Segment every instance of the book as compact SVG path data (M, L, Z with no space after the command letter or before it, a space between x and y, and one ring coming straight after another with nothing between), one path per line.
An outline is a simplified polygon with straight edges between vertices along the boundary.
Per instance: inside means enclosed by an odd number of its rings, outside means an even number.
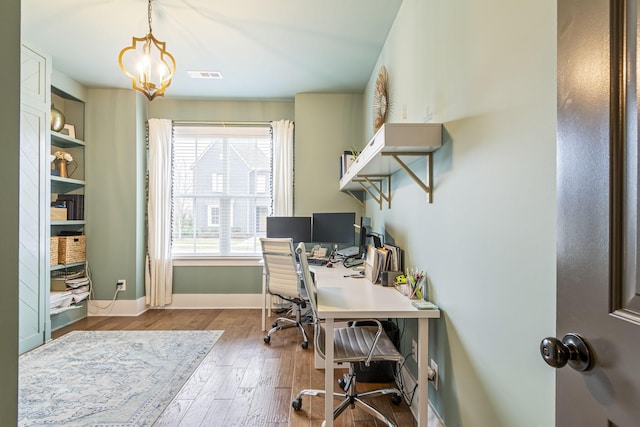
M422 310L439 309L436 305L431 302L423 300L415 300L417 301L412 301L412 305L418 309Z

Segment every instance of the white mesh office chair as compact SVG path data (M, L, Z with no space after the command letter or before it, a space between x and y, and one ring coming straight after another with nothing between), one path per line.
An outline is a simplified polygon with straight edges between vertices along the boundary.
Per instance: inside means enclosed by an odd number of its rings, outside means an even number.
M301 285L298 265L291 238L260 238L266 278L266 289L269 294L277 296L291 303L295 318L281 317L275 320L273 327L264 338L265 343L270 343L272 334L279 330L292 327L298 327L303 336L302 349L308 348L308 338L301 321L301 309L306 307L306 293Z
M363 398L387 394L392 394L392 402L398 405L401 401L401 392L396 388L389 387L358 393L356 389L357 382L354 367L354 363L363 363L368 367L371 361L392 361L400 364L404 359L384 331L380 322L375 319L366 319L367 322L375 322L378 326L357 326L357 322L353 322L350 327L334 329L334 361L338 363L349 363L349 373L339 383L345 392L332 394L345 398L334 411L333 416L335 420L349 405L356 405L389 426L396 427L396 424L372 406L362 400ZM303 284L306 288L313 315L315 327L314 340L314 345L321 357L325 358L325 333L317 315L317 293L315 283L310 273L306 256L304 244L300 244L296 249L300 263ZM302 407L302 395L325 395L325 390L305 389L300 391L292 402L293 409L299 411Z

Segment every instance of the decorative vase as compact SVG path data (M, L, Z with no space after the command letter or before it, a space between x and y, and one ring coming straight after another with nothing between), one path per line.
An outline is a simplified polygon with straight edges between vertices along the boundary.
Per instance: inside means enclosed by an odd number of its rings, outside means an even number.
M58 159L57 164L57 168L59 172L59 176L63 178L67 178L68 177L67 172L67 162L66 160L62 158L63 159Z
M51 109L51 130L58 132L64 128L65 122L65 118L62 112L54 107L56 106L52 104Z

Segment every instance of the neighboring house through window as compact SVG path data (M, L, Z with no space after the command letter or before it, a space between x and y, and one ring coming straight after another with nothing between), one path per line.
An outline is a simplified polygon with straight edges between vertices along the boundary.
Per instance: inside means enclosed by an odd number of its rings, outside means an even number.
M172 251L173 256L243 256L260 254L259 238L266 235L266 218L272 210L272 142L270 126L262 127L212 126L176 124L174 131Z

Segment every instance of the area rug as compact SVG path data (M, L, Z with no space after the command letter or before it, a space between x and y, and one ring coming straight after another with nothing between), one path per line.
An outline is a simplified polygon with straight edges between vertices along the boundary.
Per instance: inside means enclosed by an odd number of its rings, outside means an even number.
M222 331L73 331L19 357L19 426L150 426L168 405L222 334Z

